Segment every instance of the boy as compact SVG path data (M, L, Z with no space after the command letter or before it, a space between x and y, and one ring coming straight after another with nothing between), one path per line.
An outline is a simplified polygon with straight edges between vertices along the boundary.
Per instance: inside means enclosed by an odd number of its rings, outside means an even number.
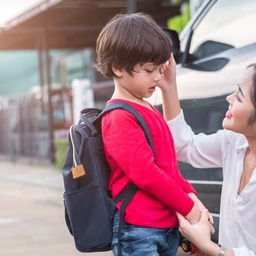
M143 116L150 130L156 153L156 158L154 159L153 153L147 142L144 132L131 114L121 109L115 110L104 115L102 122L102 129L104 148L107 160L111 168L111 173L109 187L113 197L117 196L130 182L134 182L139 189L127 207L121 226L121 248L122 256L129 255L176 255L179 243L178 222L175 212L179 213L192 223L196 223L200 218L200 210L203 206L196 196L193 188L179 173L172 136L166 123L159 111L145 100L153 94L158 83L167 82L172 79L164 76L164 71L171 54L171 46L168 38L163 31L149 15L140 13L133 14L118 14L104 27L98 37L96 47L97 58L96 69L106 77L113 78L115 86L113 96L109 102L120 101L127 102ZM117 247L120 201L117 205L117 211L114 220L112 247L115 255L117 255Z

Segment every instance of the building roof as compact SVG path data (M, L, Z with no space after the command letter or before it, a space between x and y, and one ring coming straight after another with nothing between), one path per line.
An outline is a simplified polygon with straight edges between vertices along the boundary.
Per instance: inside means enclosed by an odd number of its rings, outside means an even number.
M146 12L154 17L158 24L165 26L167 19L180 13L180 5L172 5L170 0L46 0L34 6L30 9L6 23L4 27L0 27L0 50L29 49L37 49L41 39L47 38L47 45L49 49L69 49L90 47L94 47L96 39L100 31L107 21L116 14L122 12Z

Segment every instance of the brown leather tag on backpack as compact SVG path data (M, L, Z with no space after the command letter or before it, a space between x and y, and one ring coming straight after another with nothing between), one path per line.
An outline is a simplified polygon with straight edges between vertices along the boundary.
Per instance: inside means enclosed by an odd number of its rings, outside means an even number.
M82 164L78 165L72 168L72 171L73 179L76 179L82 176L86 175L86 173Z

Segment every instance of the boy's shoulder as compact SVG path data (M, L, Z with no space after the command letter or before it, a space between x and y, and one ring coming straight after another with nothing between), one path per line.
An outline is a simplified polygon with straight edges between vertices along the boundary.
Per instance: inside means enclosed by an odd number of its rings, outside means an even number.
M137 102L126 99L112 99L108 101L107 104L114 102L124 102L130 105L139 112L147 112L148 110L153 111L157 111L159 110L148 102L147 101Z
M129 122L129 120L133 122L137 121L136 120L134 116L126 110L119 108L105 114L102 118L102 123L103 125L107 123L113 124L114 125L118 125L121 127ZM116 102L123 102L128 104L133 108L140 114L142 115L140 108L131 102L130 101L115 99L117 100L109 100L107 104L113 103Z
M109 125L120 125L120 127L121 127L126 124L133 123L137 123L137 121L135 117L129 112L124 109L119 108L105 114L102 119L102 124L105 125L109 122ZM112 99L106 103L108 104L106 105L116 102L122 102L131 106L138 114L142 116L143 119L147 122L148 119L152 119L147 115L155 108L151 109L146 108L144 105L132 101L121 99Z

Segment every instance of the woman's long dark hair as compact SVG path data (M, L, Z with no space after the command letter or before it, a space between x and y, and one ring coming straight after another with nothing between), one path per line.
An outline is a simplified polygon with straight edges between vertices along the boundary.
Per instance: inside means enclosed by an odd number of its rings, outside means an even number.
M247 68L251 68L255 71L254 72L252 76L252 86L250 95L251 99L251 101L254 107L254 111L250 118L249 119L249 125L255 123L256 121L256 63L250 65L246 68L249 69Z

